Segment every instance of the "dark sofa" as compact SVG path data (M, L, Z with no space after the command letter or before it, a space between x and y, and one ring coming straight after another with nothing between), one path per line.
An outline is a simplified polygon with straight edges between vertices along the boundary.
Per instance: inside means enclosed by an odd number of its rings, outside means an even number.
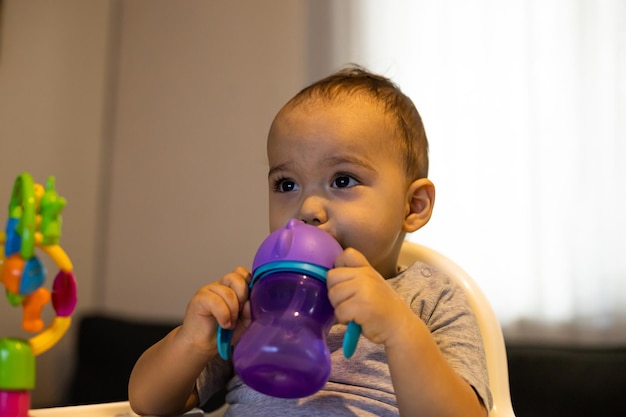
M512 404L517 417L626 416L626 347L579 347L507 345L507 353Z
M568 347L512 344L507 346L512 404L517 417L529 417L626 416L626 347L598 348ZM177 323L160 323L140 322L102 315L90 315L82 318L79 323L78 352L75 373L67 392L66 405L118 401L127 400L127 383L133 365L142 352L174 328ZM216 404L209 404L207 409L211 409L222 399L216 399Z
M130 373L136 361L145 350L162 338L175 327L176 323L137 322L104 315L92 315L81 318L79 325L77 343L77 361L74 374L67 393L65 402L69 405L74 405L121 401L128 400L127 387Z

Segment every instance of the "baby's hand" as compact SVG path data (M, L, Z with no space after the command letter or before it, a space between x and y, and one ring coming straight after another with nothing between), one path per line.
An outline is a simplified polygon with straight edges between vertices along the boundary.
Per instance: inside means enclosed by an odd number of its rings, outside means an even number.
M233 271L226 275L220 280L207 285L199 289L189 302L179 334L199 349L206 350L216 349L216 336L218 325L226 329L234 329L233 341L237 340L242 330L249 325L251 319L248 298L248 288L251 278L250 272L245 267L238 267Z
M362 334L374 343L386 344L403 330L402 325L408 317L413 316L412 310L396 293L380 274L370 265L365 256L355 249L348 248L339 255L335 262L335 268L328 271L327 277L328 295L331 303L335 309L335 315L338 322L346 324L352 320L361 326Z

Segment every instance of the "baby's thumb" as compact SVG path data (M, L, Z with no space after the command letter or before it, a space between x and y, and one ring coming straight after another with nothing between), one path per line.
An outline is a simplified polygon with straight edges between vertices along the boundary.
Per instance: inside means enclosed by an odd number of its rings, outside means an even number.
M335 261L335 268L348 267L360 267L369 266L369 262L363 254L357 250L353 248L346 248L343 252L339 254Z

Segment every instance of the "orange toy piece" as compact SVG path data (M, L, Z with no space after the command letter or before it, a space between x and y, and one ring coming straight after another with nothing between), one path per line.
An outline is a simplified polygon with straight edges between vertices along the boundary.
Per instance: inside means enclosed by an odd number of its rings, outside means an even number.
M13 254L4 260L2 269L1 280L2 284L6 287L7 292L15 295L19 295L19 289L25 263L24 259L18 254Z
M44 327L44 322L41 318L41 314L44 306L50 301L51 297L50 291L45 288L41 287L32 293L24 298L22 303L23 309L23 317L22 326L24 330L34 333L41 331Z

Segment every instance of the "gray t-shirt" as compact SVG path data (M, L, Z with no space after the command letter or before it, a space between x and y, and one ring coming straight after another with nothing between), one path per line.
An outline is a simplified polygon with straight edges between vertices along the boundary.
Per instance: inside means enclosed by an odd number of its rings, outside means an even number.
M399 412L383 345L377 345L362 337L352 358L346 359L343 354L342 345L346 325L333 325L327 340L331 355L331 374L328 381L322 389L311 396L299 399L281 399L267 396L257 392L245 385L236 375L232 377L232 364L217 357L210 362L198 379L197 384L201 404L226 384L228 393L226 399L230 405L225 416L273 416L398 416ZM485 355L479 328L462 289L447 276L420 262L416 263L387 282L426 324L451 367L473 387L489 410L493 401L489 389ZM429 381L415 381L416 385Z

